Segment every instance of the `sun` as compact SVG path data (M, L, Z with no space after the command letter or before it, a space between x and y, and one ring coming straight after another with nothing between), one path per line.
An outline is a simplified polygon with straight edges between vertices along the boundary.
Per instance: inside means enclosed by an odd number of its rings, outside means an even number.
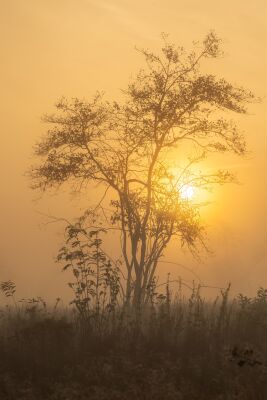
M192 200L194 196L195 192L194 187L190 185L184 184L180 190L180 195L183 200Z

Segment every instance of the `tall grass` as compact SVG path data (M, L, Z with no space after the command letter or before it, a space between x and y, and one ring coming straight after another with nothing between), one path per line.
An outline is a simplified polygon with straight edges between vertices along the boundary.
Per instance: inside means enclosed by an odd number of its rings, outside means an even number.
M74 304L65 310L58 299L54 306L48 306L41 298L18 301L14 300L12 305L0 308L0 399L65 399L184 399L188 400L231 399L267 399L267 289L260 288L253 299L240 294L236 299L229 299L230 287L221 291L220 295L214 302L203 299L200 286L193 287L189 296L185 296L180 286L174 294L167 283L164 293L151 292L150 301L140 309L138 314L131 307L118 304L113 307L92 308L86 315ZM8 297L15 298L15 286L10 292L4 292Z

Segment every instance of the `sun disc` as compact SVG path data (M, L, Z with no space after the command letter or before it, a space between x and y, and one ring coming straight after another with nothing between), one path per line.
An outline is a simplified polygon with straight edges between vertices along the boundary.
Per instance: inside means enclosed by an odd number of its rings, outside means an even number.
M180 190L180 195L183 200L192 200L192 199L194 195L194 188L190 185L183 185L183 186Z

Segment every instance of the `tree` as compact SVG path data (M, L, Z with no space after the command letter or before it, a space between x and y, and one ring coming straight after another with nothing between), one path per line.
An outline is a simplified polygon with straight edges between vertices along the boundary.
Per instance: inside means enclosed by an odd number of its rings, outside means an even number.
M77 182L82 186L90 181L102 185L106 194L109 189L112 193L110 226L117 227L121 234L121 250L127 274L126 301L138 306L146 300L160 258L171 239L177 237L194 252L200 242L204 244L204 231L200 221L198 208L181 195L181 188L187 184L204 187L233 181L233 177L228 171L221 171L211 174L192 173L192 166L213 152L232 152L242 156L246 150L245 139L232 120L223 116L228 113L246 114L246 103L253 101L254 97L252 93L214 76L201 71L202 60L219 58L222 54L220 39L211 31L201 44L195 44L193 51L189 52L168 42L167 37L163 35L163 47L160 56L146 50L139 50L146 59L146 68L141 70L123 93L125 99L121 102L106 102L99 92L90 102L73 99L69 101L63 98L56 104L57 114L44 116L44 121L51 124L47 134L35 147L35 154L41 158L41 163L31 169L31 176L34 180L34 187L44 190L61 185L65 182ZM168 154L188 142L199 151L175 177L168 162ZM99 217L101 213L101 202L94 210Z

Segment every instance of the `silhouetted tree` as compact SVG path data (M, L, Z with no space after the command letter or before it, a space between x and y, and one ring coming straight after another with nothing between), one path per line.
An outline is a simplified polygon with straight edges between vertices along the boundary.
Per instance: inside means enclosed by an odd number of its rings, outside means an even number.
M202 72L200 66L203 60L221 57L220 41L212 31L201 44L195 44L193 51L187 52L182 48L170 44L164 34L162 53L158 55L146 50L139 50L145 57L146 65L123 93L125 101L112 103L103 101L102 95L98 94L90 102L73 99L69 101L63 98L56 106L58 113L44 117L45 122L51 125L45 137L35 146L35 154L41 158L42 162L30 172L34 182L34 187L44 190L61 185L68 181L80 182L81 187L89 182L100 184L107 190L111 189L114 197L111 202L112 210L110 222L121 230L121 250L127 272L126 300L136 305L146 301L149 287L154 277L158 262L171 238L177 237L193 251L199 242L203 243L203 229L200 223L198 208L180 194L182 185L205 186L233 181L233 177L228 171L221 171L211 174L192 174L191 167L212 152L233 152L239 155L245 154L245 139L232 121L222 116L228 112L246 114L246 104L254 99L253 94L222 79ZM174 174L168 161L168 154L186 142L192 143L199 151L178 174ZM101 203L95 207L99 215L101 211Z

